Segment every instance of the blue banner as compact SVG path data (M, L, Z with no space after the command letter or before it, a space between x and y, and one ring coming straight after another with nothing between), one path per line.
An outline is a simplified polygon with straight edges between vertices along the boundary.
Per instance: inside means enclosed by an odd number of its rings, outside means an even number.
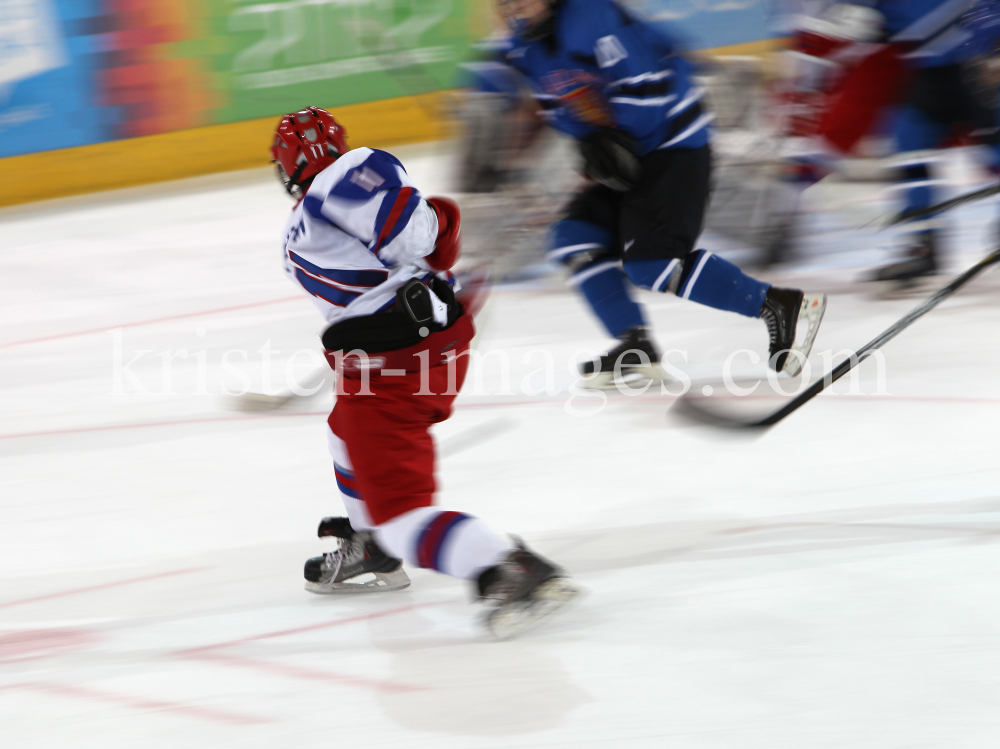
M81 47L90 37L70 36L72 25L78 19L94 12L95 0L0 0L0 157L88 144L103 140L98 110L93 107L90 75L87 62L90 50Z

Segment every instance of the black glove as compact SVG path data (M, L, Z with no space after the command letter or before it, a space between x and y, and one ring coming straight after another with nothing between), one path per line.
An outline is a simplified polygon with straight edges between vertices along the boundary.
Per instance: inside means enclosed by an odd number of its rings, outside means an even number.
M632 136L621 130L606 128L595 131L580 142L580 151L584 161L584 173L596 181L616 191L623 192L633 189L638 182L641 169L637 146Z

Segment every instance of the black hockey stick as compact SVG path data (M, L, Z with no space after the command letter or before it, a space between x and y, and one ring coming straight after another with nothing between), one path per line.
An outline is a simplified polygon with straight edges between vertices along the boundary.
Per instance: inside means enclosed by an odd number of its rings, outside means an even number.
M814 382L789 402L764 417L747 419L725 415L705 408L699 404L696 399L684 394L675 404L672 411L683 417L705 424L730 429L770 427L796 410L820 393L874 352L944 300L990 265L1000 262L1000 248L983 258L881 334L840 363L818 380Z
M933 205L918 209L901 211L887 221L878 224L878 230L880 230L949 210L958 206L1000 193L1000 183L969 192Z

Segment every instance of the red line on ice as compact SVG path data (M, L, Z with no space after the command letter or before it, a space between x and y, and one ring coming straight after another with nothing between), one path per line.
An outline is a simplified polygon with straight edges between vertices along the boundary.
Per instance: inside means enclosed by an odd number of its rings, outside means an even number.
M287 665L216 652L202 651L185 651L177 655L182 657L262 671L287 677L310 681L332 682L351 686L396 692L405 692L426 691L428 687L417 686L404 683L377 679L369 679L320 670Z
M303 299L302 294L298 295L245 304L181 314L117 325L111 325L98 328L59 334L31 339L20 340L0 344L0 350L19 346L94 334L105 333L118 328L130 328L188 318L217 314L221 313L277 304Z
M104 584L83 587L39 596L0 603L0 609L24 605L57 598L139 583L157 579L195 573L209 569L209 567L196 567L155 574L136 578L132 578Z
M219 653L220 649L237 645L351 624L395 615L443 604L445 602L432 602L406 606L348 618L290 629L263 633L247 637L179 651L171 654L176 657L207 661L263 671L301 680L332 682L358 687L404 692L424 691L427 687L392 681L367 679L324 671L280 664L245 657Z
M415 604L368 614L285 630L264 633L234 640L179 651L174 655L185 656L194 655L219 648L297 634L340 626L394 615L439 605L443 605L443 602L430 602L432 603Z
M23 682L9 685L0 686L0 690L19 690L24 689L37 691L52 695L81 698L93 701L109 703L142 711L160 711L215 722L227 723L233 725L256 725L273 722L268 719L226 711L174 702L164 701L113 693L86 687L71 686L48 682Z

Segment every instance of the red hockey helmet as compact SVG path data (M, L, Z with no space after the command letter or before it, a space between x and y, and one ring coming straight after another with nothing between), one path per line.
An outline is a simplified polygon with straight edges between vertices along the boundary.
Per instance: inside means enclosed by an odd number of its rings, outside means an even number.
M279 123L271 150L273 159L278 166L279 176L289 194L298 199L311 179L347 151L346 132L341 124L326 110L312 106L303 110L285 115Z

